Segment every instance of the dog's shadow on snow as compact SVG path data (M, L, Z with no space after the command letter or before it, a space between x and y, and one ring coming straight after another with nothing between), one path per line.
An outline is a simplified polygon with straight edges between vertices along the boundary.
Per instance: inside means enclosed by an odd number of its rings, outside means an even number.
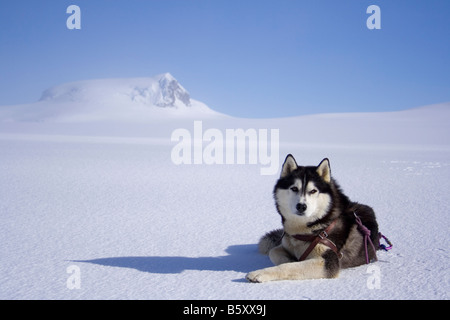
M180 273L186 270L197 270L201 271L205 270L216 271L234 271L246 273L272 265L267 256L258 253L257 244L247 244L243 245L235 245L229 246L226 250L228 255L213 257L193 257L171 256L139 256L111 257L88 260L71 260L74 262L90 263L105 266L124 268L130 268L145 272L160 274L175 274Z

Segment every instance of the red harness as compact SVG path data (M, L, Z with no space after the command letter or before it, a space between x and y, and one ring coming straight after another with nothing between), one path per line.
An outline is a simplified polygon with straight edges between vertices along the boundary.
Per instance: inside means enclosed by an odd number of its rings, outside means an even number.
M318 243L320 243L328 247L337 254L338 258L341 259L343 255L338 249L334 243L328 238L329 234L336 224L337 220L334 220L328 227L316 235L308 234L296 234L291 236L298 240L309 242L312 242L299 259L298 261L304 261Z
M304 261L318 243L320 243L328 247L337 254L338 258L341 259L343 255L338 249L334 243L328 238L329 234L336 224L337 218L325 229L316 235L310 234L296 234L291 236L295 239L307 242L311 242L310 246L309 246L298 260L299 261ZM355 212L354 213L355 218L358 229L364 237L364 242L366 263L369 264L368 241L370 244L375 254L374 260L377 261L376 250L374 245L370 237L371 233L369 229L363 225L361 220ZM379 232L378 236L380 240L383 239L387 242L388 246L381 244L379 246L380 249L387 251L391 249L393 245L385 236L380 233Z

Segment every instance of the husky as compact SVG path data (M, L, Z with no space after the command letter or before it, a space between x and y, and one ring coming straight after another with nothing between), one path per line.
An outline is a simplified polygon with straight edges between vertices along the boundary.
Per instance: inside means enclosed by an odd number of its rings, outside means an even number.
M260 240L258 245L260 253L267 254L275 266L247 273L246 279L251 282L263 282L279 280L294 280L328 278L334 278L338 277L340 269L358 266L376 259L376 250L379 246L379 239L378 226L373 209L366 205L353 202L345 195L336 181L331 176L330 162L327 158L323 159L318 166L298 166L293 156L289 154L286 158L281 171L281 175L274 188L273 193L277 210L281 217L283 228L272 231L264 235ZM371 245L367 245L367 241L370 236Z

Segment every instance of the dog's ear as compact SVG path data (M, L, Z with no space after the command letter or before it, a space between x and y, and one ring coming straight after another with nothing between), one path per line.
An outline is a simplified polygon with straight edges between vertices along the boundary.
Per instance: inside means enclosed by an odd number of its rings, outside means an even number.
M316 170L316 171L319 175L325 182L330 183L331 179L331 171L329 162L328 158L324 158L318 166Z
M286 158L281 171L281 178L285 177L298 168L298 166L294 158L290 153Z

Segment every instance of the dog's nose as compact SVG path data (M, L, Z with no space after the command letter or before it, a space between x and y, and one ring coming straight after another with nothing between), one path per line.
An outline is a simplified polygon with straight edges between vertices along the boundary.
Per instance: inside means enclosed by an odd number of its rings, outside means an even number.
M297 209L299 213L303 213L307 208L307 205L303 203L299 203L296 205L296 209Z

